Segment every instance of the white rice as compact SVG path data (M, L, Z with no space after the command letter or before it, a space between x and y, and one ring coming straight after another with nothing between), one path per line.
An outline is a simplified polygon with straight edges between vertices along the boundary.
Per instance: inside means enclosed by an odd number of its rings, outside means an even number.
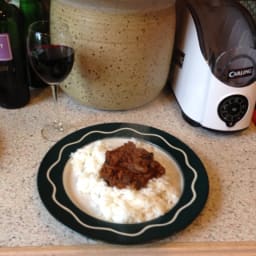
M181 191L180 174L171 175L170 168L173 168L174 163L160 152L160 150L147 143L142 142L134 139L128 139L134 142L137 146L142 147L153 153L156 160L161 161L161 163L166 169L166 174L160 177L150 180L146 187L139 190L129 189L131 188L120 189L108 186L106 182L99 176L99 171L105 160L105 152L119 146L128 141L127 139L108 139L97 141L79 149L71 155L71 172L70 177L72 177L74 186L73 190L73 194L77 205L91 215L102 220L118 223L138 223L154 219L164 214L172 208L178 201Z

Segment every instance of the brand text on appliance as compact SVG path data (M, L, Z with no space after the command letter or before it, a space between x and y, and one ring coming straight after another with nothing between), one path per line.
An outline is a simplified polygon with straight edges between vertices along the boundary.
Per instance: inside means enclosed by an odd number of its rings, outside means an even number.
M228 74L228 78L230 79L234 79L243 77L250 76L253 74L253 67L248 67L246 68L234 70L229 71Z

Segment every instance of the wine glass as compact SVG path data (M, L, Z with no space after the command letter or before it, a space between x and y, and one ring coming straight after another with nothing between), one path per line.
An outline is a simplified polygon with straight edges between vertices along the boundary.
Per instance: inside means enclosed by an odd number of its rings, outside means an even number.
M70 41L71 37L67 25L63 26L63 28L55 33L51 31L49 22L44 20L33 22L29 27L27 39L27 49L29 61L36 74L47 84L51 87L55 106L54 110L56 118L52 123L45 126L41 132L44 138L50 141L56 141L67 132L67 128L59 118L58 103L58 88L60 84L68 75L72 69L74 61L74 50Z

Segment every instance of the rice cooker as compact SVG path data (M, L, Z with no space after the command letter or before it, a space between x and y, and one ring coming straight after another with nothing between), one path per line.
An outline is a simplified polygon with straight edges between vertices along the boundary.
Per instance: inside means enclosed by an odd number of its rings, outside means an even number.
M202 0L191 0L185 1L181 0L177 2L177 32L174 52L172 89L185 119L195 126L199 126L218 131L237 131L245 129L250 125L255 105L256 97L256 38L256 29L254 21L248 10L235 0L214 0L210 1Z

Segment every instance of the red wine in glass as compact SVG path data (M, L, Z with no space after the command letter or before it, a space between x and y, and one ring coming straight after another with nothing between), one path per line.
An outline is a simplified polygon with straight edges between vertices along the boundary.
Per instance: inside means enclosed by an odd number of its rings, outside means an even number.
M30 54L31 63L36 72L41 78L44 81L49 84L59 84L67 77L71 70L73 65L74 59L74 52L73 48L67 46L57 45L42 45L33 49Z
M52 141L56 141L68 131L69 125L64 125L59 116L60 114L57 94L59 84L64 81L71 71L74 63L74 54L72 38L68 25L62 23L61 29L57 31L55 28L51 28L49 22L42 20L33 23L29 26L27 40L27 50L30 63L33 69L42 80L51 87L54 100L54 112L55 120L51 123L45 125L41 131L42 136L47 140Z

